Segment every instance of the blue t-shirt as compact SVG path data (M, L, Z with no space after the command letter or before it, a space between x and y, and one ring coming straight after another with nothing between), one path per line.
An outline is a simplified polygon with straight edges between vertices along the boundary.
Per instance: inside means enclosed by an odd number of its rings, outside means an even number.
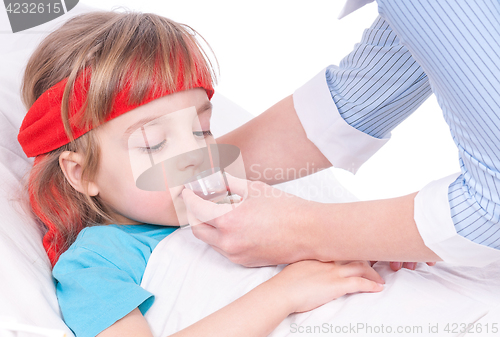
M64 320L77 337L93 337L119 320L138 307L143 314L150 308L154 301L154 295L140 287L146 265L153 250L160 241L178 228L144 224L139 225L111 225L87 227L80 232L76 240L66 252L61 255L53 270L53 275L56 281L56 290L59 303Z

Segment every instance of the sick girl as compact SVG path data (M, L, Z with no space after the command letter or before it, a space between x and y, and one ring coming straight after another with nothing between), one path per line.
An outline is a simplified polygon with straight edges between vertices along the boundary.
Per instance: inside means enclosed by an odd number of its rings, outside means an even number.
M31 208L46 231L43 242L53 269L58 299L64 321L78 337L97 336L152 336L143 314L153 305L154 295L139 287L151 252L161 240L187 222L180 189L163 191L147 191L138 188L134 182L130 160L131 153L146 156L163 151L173 154L181 148L197 149L214 142L210 129L211 104L214 76L210 62L195 38L195 30L154 14L105 12L93 12L74 17L43 40L30 59L23 78L22 97L29 110L22 124L18 139L28 157L36 157L27 183ZM306 260L286 266L281 272L232 303L179 332L174 336L266 336L290 313L308 311L347 293L381 291L383 280L366 262L341 263ZM152 120L169 116L183 112L182 119L174 119L148 144L130 140L131 135ZM176 170L193 174L196 170L197 160L188 158L176 166Z

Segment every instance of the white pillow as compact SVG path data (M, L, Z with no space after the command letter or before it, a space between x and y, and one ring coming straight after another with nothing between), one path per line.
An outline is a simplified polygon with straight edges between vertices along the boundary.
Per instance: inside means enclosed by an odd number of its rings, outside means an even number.
M20 89L22 77L26 63L35 48L45 36L72 16L92 10L89 6L79 5L65 15L47 23L22 32L0 34L0 61L2 68L0 75L0 241L0 289L0 336L8 333L2 327L14 327L12 321L22 324L65 331L69 337L73 335L62 320L57 300L49 262L42 245L42 233L38 226L26 211L27 207L21 203L21 179L29 170L33 161L27 158L17 140L17 135L26 111L20 100ZM10 32L11 30L4 7L0 5L0 31ZM21 331L16 336L36 336L36 334Z

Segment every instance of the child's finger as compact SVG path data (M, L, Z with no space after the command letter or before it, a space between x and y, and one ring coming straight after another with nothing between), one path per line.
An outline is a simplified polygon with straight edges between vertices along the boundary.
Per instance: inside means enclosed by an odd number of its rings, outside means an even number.
M362 277L368 279L377 283L385 284L385 282L381 276L371 267L367 261L356 261L343 266L342 270L340 271L340 275L344 277Z
M338 286L342 287L342 291L346 294L350 294L360 292L381 292L384 288L383 284L378 283L371 280L366 279L362 277L349 277L351 278L346 278L338 281Z

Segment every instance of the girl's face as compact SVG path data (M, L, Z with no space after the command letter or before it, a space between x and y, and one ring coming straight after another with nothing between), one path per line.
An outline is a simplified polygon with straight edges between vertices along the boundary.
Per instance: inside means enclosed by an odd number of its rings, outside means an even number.
M166 191L147 191L139 189L136 185L136 180L140 174L153 165L167 160L168 176L177 175L177 180L187 178L198 172L203 159L194 150L215 142L210 132L210 119L212 112L212 106L204 89L196 88L171 94L154 100L107 122L95 130L101 149L100 165L94 182L97 186L99 195L111 210L116 223L127 224L147 223L174 226L188 224L185 206L181 196L183 186L169 186L165 180ZM187 152L192 155L180 155Z

